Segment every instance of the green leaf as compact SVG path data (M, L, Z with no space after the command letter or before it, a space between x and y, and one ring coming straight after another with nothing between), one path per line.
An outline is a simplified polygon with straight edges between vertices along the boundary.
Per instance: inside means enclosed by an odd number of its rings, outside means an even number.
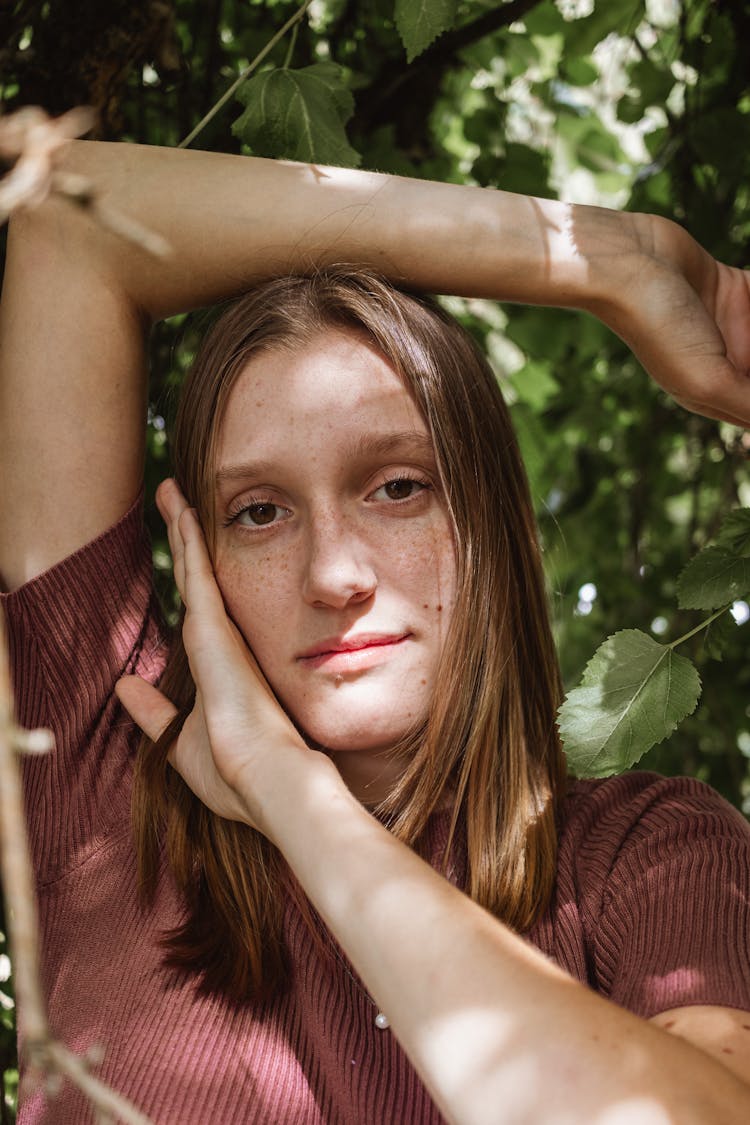
M301 69L277 68L254 76L241 86L236 96L248 108L232 125L232 132L251 148L255 155L330 164L357 165L360 156L349 144L343 127L355 109L351 92L343 85L343 69L331 62L321 62Z
M407 61L410 63L428 47L439 36L454 25L458 5L457 0L396 0L394 17L398 31L407 53Z
M571 769L577 776L604 777L631 767L650 748L665 739L696 706L701 690L700 677L691 662L638 630L624 630L609 637L599 648L586 667L580 686L569 692L558 714L559 729Z
M738 627L731 613L727 611L713 621L707 628L704 634L704 648L707 655L711 658L719 661L723 660L726 649L734 639L735 632Z
M641 0L602 0L594 5L594 11L588 16L565 24L568 54L575 53L580 55L589 54L600 41L613 31L621 35L631 35L643 16L644 4Z
M505 155L499 167L496 179L497 185L504 190L523 194L540 195L547 195L549 191L550 160L548 154L538 152L523 144L510 142L506 146Z
M566 81L575 86L589 86L599 78L599 71L587 58L573 57L562 60L562 75Z
M717 535L715 545L722 548L738 556L750 556L750 508L745 507L731 511L723 522Z
M750 592L750 558L740 557L721 547L710 547L704 549L687 564L679 576L677 586L679 608L713 610L743 597Z
M550 36L564 31L566 25L562 15L558 8L547 0L537 4L524 16L523 21L528 36Z
M667 64L660 66L656 64L649 58L642 58L629 68L629 75L631 83L640 93L640 100L644 105L663 105L675 84L675 80L670 68Z
M559 384L552 374L553 364L531 359L517 372L511 378L511 382L516 392L518 399L526 403L535 411L540 411L544 409L549 401L559 391Z
M747 147L750 143L750 119L732 107L725 106L710 112L705 112L690 124L688 135L695 152L700 160L721 169L731 175L741 174L745 162ZM731 146L727 146L727 138L731 138Z

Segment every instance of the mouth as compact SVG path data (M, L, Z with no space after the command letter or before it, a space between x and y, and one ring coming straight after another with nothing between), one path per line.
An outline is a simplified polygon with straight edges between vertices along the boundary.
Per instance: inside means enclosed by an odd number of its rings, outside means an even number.
M411 633L386 635L365 635L342 638L329 638L311 647L296 658L299 663L308 668L315 669L320 668L335 674L359 671L387 662L398 648L411 637Z

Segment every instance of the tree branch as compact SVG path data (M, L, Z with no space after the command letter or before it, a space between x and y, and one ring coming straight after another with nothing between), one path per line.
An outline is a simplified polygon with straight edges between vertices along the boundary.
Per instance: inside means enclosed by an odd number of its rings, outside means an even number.
M52 734L47 731L21 731L14 723L8 655L4 616L0 609L0 867L6 907L6 919L14 972L17 1006L22 1013L25 1033L24 1052L30 1068L25 1081L43 1085L51 1093L65 1077L80 1088L100 1114L115 1117L129 1125L150 1125L149 1120L125 1099L92 1075L88 1068L96 1059L77 1056L51 1037L44 1006L39 968L38 928L33 879L24 818L21 778L15 750L31 746L35 752L47 751L53 748Z

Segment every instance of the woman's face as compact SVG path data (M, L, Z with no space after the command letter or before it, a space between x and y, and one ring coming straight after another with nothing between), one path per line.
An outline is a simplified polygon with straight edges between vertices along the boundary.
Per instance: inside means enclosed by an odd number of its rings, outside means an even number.
M233 388L219 437L215 491L217 534L215 568L228 611L243 634L281 703L310 740L329 749L352 789L377 800L402 768L380 753L426 717L438 663L451 615L455 590L455 560L450 521L442 498L432 445L426 425L400 379L382 356L354 333L331 329L297 351L271 350L252 358Z

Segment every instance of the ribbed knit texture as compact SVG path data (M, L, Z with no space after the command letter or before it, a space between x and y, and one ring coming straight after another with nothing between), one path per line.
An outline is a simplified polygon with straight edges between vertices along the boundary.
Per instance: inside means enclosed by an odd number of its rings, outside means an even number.
M152 594L150 554L137 504L115 528L15 593L0 596L8 616L20 721L27 726L51 726L58 744L52 756L25 759L25 783L39 893L45 979L52 1030L71 1047L82 1052L97 1042L107 1047L98 1075L129 1097L159 1125L439 1125L442 1119L391 1033L374 1028L375 1007L340 959L320 952L295 908L286 909L285 932L293 966L292 987L265 1007L197 996L193 983L162 968L158 935L180 919L181 905L168 872L163 872L153 912L138 907L129 814L132 760L139 736L111 692L117 676L134 671L155 682L164 666L158 614ZM710 1003L750 1010L750 828L740 815L700 782L635 772L609 781L573 785L562 828L557 886L551 907L527 938L578 979L645 1018L681 1004ZM83 1100L67 1085L53 1103L35 1092L21 1108L18 1125L84 1125L93 1119ZM428 852L438 863L447 833L447 815L430 825Z

